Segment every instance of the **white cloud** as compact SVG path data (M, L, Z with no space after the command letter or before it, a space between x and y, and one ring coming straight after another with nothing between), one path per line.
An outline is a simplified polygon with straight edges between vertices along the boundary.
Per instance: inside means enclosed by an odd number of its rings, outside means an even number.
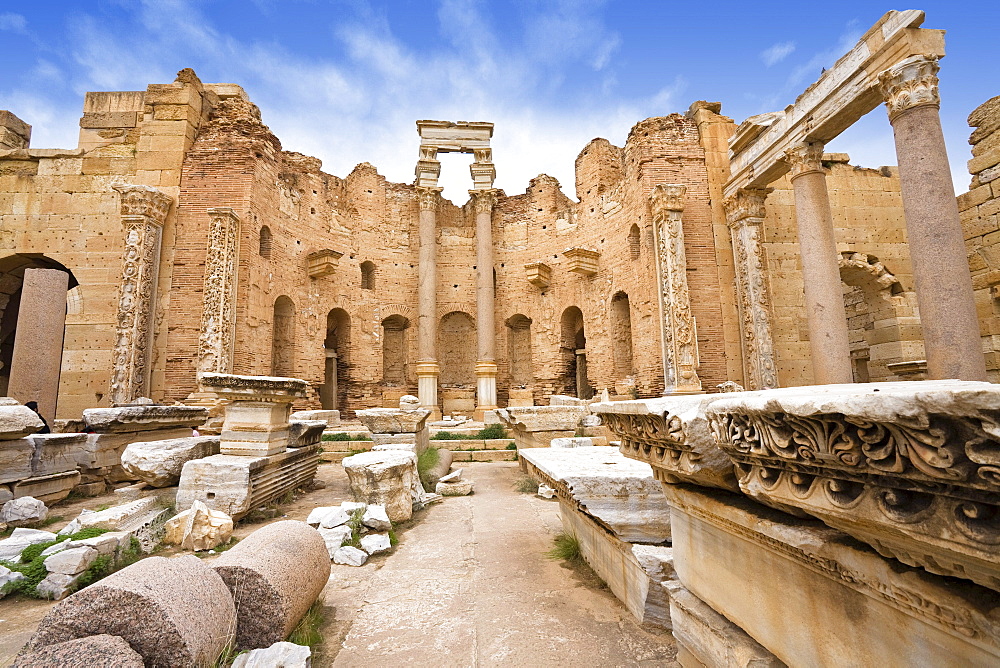
M0 13L0 30L10 31L21 34L27 34L27 21L23 15L10 12Z
M780 62L790 55L796 48L795 42L782 42L773 45L759 54L759 56L766 66L770 67Z

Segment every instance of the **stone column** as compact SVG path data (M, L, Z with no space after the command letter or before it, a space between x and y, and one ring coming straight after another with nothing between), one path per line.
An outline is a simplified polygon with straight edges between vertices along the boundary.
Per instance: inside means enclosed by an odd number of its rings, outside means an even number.
M666 394L689 394L702 392L701 382L697 374L698 356L696 327L690 308L685 249L682 223L683 201L687 186L676 184L658 184L649 196L653 216L658 292L661 321L661 340Z
M41 415L50 423L55 418L63 347L69 273L56 269L26 269L24 273L9 381L8 394L22 403L36 400Z
M198 354L198 373L231 373L235 338L236 302L238 280L240 224L239 216L230 208L212 208L207 212L211 218L205 268L203 309Z
M497 391L496 387L497 367L495 360L495 297L493 271L494 263L492 232L492 213L496 198L496 191L492 188L486 189L470 190L476 217L477 261L477 362L476 366L477 386L477 401L473 418L482 422L485 411L497 409Z
M135 185L118 185L113 188L120 193L122 222L125 238L116 324L116 340L113 352L110 397L112 405L123 405L150 394L149 382L151 369L150 353L153 341L153 320L160 255L162 229L173 198L151 187Z
M929 379L987 380L967 254L939 117L938 67L937 56L912 56L879 76L895 138L904 213L926 354Z
M436 274L436 213L440 197L441 187L418 187L417 192L419 203L419 235L420 239L419 258L418 321L418 359L416 363L416 374L418 378L418 395L422 407L432 412L431 420L440 418L437 388L440 369L436 356L437 325Z
M853 373L850 358L849 336L835 240L832 215L826 182L826 171L822 166L823 144L816 142L806 142L785 152L786 162L791 166L790 179L794 190L795 206L811 353L815 384L853 383Z
M741 336L746 384L750 390L777 388L778 383L771 330L768 283L765 258L761 244L761 232L765 212L764 202L767 195L773 189L741 189L724 201L728 225L730 229L736 265L737 296L741 325Z

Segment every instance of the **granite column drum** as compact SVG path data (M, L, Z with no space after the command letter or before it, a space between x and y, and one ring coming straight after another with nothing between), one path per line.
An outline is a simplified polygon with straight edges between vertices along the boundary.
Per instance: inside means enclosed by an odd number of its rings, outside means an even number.
M68 272L55 269L26 269L24 273L21 301L15 338L8 393L21 402L37 401L39 410L43 417L50 422L55 418L62 356L66 311L66 300L69 278Z
M987 380L969 264L939 116L938 67L936 56L912 56L879 76L894 135L899 168L901 193L927 360L928 379Z
M795 205L809 335L809 339L815 384L837 384L853 382L848 329L834 230L833 219L826 182L826 172L822 166L823 145L817 142L806 142L785 152L786 160L791 166L791 181L794 189Z

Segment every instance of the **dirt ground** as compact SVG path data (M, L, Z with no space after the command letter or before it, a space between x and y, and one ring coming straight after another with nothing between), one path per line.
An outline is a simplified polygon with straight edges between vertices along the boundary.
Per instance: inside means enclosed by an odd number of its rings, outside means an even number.
M589 568L550 560L545 555L560 527L558 503L513 490L520 473L513 462L462 464L477 488L473 496L448 498L416 513L413 520L396 528L400 543L390 554L376 556L361 568L336 565L322 596L324 603L323 643L314 651L314 667L332 666L615 666L674 665L675 645L670 633L641 627ZM312 508L351 499L347 478L340 464L323 464L317 475L325 487L305 493L276 509L275 516L240 522L233 534L240 539L268 522L284 519L305 519ZM54 603L10 596L0 602L0 665L7 666ZM119 501L112 493L105 496L66 502L53 508L50 514L64 518L45 529L57 531L85 508L93 509ZM167 557L180 552L174 547L156 552Z

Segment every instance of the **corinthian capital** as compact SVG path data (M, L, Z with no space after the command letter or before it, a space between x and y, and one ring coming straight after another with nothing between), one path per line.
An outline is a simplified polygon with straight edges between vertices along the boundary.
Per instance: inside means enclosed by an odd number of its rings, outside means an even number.
M765 197L774 190L770 188L739 188L736 193L724 200L723 204L726 214L727 222L730 227L736 227L748 223L761 223L765 215Z
M657 184L653 189L650 195L650 203L654 219L660 219L666 216L667 212L672 211L683 211L684 207L684 197L686 190L686 186L681 184Z
M893 67L879 74L880 87L886 104L890 121L904 111L920 106L928 105L939 106L940 102L937 74L939 70L938 57L934 55L920 55L909 57Z
M140 185L120 184L111 187L120 193L120 208L122 216L137 217L142 217L158 225L163 226L173 198L152 187Z
M484 189L480 190L468 190L472 199L474 208L476 214L483 213L492 213L492 211L497 199L495 189Z
M823 171L822 159L824 146L821 142L805 142L785 151L784 156L785 162L790 166L790 179L801 175L812 172Z
M420 210L436 211L442 189L441 187L433 187L417 186L416 188Z

